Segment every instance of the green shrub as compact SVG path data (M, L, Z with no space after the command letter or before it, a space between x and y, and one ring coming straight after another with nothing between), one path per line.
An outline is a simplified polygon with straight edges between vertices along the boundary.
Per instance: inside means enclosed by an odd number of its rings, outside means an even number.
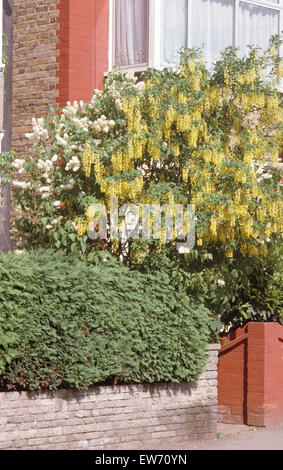
M128 383L177 382L194 380L201 372L206 359L206 345L209 340L209 313L207 309L196 303L181 290L177 291L171 284L170 277L166 274L157 273L153 275L136 272L107 256L106 262L101 261L95 265L87 264L73 257L50 251L43 251L38 253L18 254L14 252L0 256L0 386L5 389L30 390L55 389L59 387L84 388L100 383Z
M223 263L219 259L217 250L212 251L195 249L181 258L178 254L168 247L159 253L154 253L147 257L139 268L145 273L154 273L161 270L171 278L171 285L183 290L197 302L206 306L211 313L212 320L210 326L214 339L234 329L250 321L265 322L278 322L283 324L283 295L282 291L283 279L283 237L279 235L268 243L268 251L266 256L256 257L234 258L227 260Z

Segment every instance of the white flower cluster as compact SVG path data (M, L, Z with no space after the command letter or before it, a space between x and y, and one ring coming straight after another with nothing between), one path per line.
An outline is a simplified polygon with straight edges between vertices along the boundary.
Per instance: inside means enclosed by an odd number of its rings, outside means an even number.
M74 170L73 171L73 172L77 172L79 170L80 166L80 162L78 158L79 157L73 156L70 161L69 160L65 167L66 171Z
M26 133L25 136L34 143L37 143L41 141L39 140L47 140L49 137L48 131L45 127L44 119L42 118L32 118L33 132L31 133Z
M37 163L37 167L38 169L49 173L53 168L53 164L52 160L45 160L39 159Z
M272 179L272 174L268 173L266 170L266 166L268 166L268 163L260 165L256 172L257 177L257 181L260 182L263 180L268 179Z
M72 177L67 183L68 184L64 184L60 185L60 189L63 190L69 190L73 189L73 186L74 188L76 182L75 181Z
M45 160L39 159L36 166L37 166L38 169L43 172L43 178L45 178L46 182L49 183L51 182L50 175L54 167L53 165L53 161L48 159L49 160Z
M115 86L116 81L114 80L108 87L107 91L109 95L111 95L115 101L115 106L117 110L117 111L121 111L123 107L120 93L116 88L116 84ZM100 96L96 94L95 93L92 99L93 100L95 100L96 96Z
M13 181L14 188L15 187L25 190L28 189L31 189L32 186L30 182L18 181L17 180Z
M52 194L52 190L51 186L43 186L38 188L39 193L41 193L42 199L48 199Z
M68 143L69 137L67 133L64 133L64 137L62 137L58 134L56 134L56 140L58 144L64 147L67 147L68 145Z
M54 219L50 224L46 225L46 229L49 230L56 227L58 224L58 219Z
M23 159L15 159L13 163L12 164L13 167L18 170L19 175L20 174L24 173L25 169L24 171L24 166L25 160Z
M76 116L79 109L79 106L77 101L75 100L72 105L70 101L68 101L66 106L64 107L62 111L63 113L66 117L71 118Z
M107 133L115 126L115 121L111 120L107 120L107 118L103 115L101 115L101 117L97 119L97 120L93 122L93 127L94 129L98 134L102 132Z
M88 132L88 130L89 120L87 116L81 118L78 114L79 106L77 101L74 101L72 106L71 102L67 102L67 106L62 110L63 114L62 116L64 121L65 117L69 118L78 128L83 130L84 132ZM61 130L65 127L62 123L58 125L60 130ZM83 101L80 101L80 105L82 109L84 102ZM66 136L64 136L64 140L67 141Z

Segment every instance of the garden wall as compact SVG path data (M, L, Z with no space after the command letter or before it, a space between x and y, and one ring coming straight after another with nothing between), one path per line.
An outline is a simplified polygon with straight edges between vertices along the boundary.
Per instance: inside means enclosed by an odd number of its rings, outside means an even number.
M175 443L212 437L216 436L217 416L217 366L219 345L208 345L208 360L205 370L196 383L113 386L99 386L83 391L59 390L47 393L19 392L0 392L0 449L36 450L77 449L154 449Z
M218 377L219 386L218 393L218 400L219 422L244 424L258 426L270 426L283 423L283 326L278 323L271 323L251 322L243 327L239 328L222 341L222 346L219 354Z

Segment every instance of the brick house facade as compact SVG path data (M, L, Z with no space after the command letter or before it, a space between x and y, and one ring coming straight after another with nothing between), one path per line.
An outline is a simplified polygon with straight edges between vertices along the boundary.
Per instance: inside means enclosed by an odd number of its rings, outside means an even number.
M13 61L12 148L20 154L27 152L30 144L25 137L25 133L30 131L32 117L39 117L46 114L50 107L63 106L68 102L77 99L89 100L94 88L102 85L103 73L107 71L108 29L108 1L102 0L26 0L14 0L13 55Z

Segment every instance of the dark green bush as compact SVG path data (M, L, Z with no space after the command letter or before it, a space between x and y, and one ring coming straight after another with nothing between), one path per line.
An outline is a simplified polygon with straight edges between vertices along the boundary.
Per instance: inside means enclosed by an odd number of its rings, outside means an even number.
M98 383L146 383L171 381L176 382L195 380L201 372L206 359L206 345L209 340L209 311L201 305L197 304L182 291L178 291L172 286L169 275L159 273L153 275L133 272L118 262L111 260L94 265L89 265L69 256L47 251L28 254L10 254L0 256L0 386L5 389L30 390L55 389L59 387L85 388Z
M145 273L154 273L161 270L169 276L172 284L176 289L181 287L185 292L197 302L206 306L211 313L212 320L210 324L214 339L251 321L262 322L278 322L283 325L283 237L279 235L268 243L268 253L259 257L238 257L222 259L216 249L210 252L203 248L195 247L190 253L183 256L178 256L177 250L173 251L172 247L167 247L160 253L153 253L145 259L140 268Z

